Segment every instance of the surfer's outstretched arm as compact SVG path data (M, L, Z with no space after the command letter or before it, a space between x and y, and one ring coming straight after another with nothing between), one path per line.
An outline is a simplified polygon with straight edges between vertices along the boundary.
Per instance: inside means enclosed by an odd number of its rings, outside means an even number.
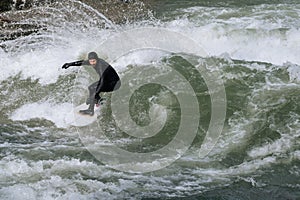
M70 67L71 66L79 66L83 65L88 64L87 61L81 60L79 61L77 61L69 63L65 63L62 67L64 69L66 69Z

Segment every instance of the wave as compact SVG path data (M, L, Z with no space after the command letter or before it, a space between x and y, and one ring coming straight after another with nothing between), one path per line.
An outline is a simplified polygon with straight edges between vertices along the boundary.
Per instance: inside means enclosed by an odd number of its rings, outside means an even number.
M242 188L246 191L257 190L273 186L272 181L276 181L280 192L292 191L292 195L297 195L299 174L299 153L297 140L300 134L299 91L299 59L296 54L299 50L298 5L281 4L278 13L273 5L261 5L240 7L200 7L180 8L167 12L159 19L150 19L122 25L113 24L98 12L75 1L67 4L59 3L53 7L37 7L32 10L10 14L33 16L39 13L36 17L23 19L24 23L39 24L46 28L37 32L11 40L1 40L0 111L0 140L4 141L0 146L0 181L0 197L9 199L56 198L106 198L110 199L131 198L166 198L208 195L213 197L210 192L224 191L234 197L240 195L225 188ZM59 69L63 63L85 58L87 53L94 49L104 58L110 60L129 89L120 99L112 94L105 94L108 102L97 122L87 127L80 128L73 126L70 114L74 105L84 102L87 93L87 85L96 79L95 74L87 67L71 68L66 71ZM150 31L142 38L133 39L125 34L142 28L167 30L180 35L179 39L166 43L173 47L192 44L201 48L202 56L189 52L170 52L153 46L156 42L170 39L169 35L164 38L161 34L149 36ZM111 44L109 51L99 48L104 43L119 34L124 34L124 40L137 44L148 45L152 48L135 49L112 59L106 52L116 53L125 43ZM224 126L220 135L215 142L203 144L211 126L216 128L221 122ZM120 124L113 106L128 99L127 116L119 115L126 123ZM214 116L214 112L221 116L222 107L214 106L216 102L226 102L224 122ZM130 133L131 121L140 126L141 132ZM226 97L220 93L221 87L213 88L209 86L213 83L223 85ZM177 135L184 121L187 126L182 137ZM128 166L146 173L139 173L123 170ZM204 146L210 149L205 156L200 157ZM127 155L132 153L131 162L126 162ZM151 123L156 118L153 129L148 128ZM151 130L158 130L158 134L154 136ZM84 11L77 10L81 4ZM115 151L112 146L124 151ZM213 118L217 122L210 125ZM188 85L183 84L182 78ZM195 134L191 133L195 127Z
M182 31L189 36L202 45L209 55L219 56L226 53L232 58L243 60L267 62L280 65L286 62L291 62L297 64L300 62L296 52L299 52L299 28L298 17L300 9L298 4L264 5L248 6L242 8L218 7L194 7L183 9L177 9L171 13L165 14L163 20L167 27L177 31Z

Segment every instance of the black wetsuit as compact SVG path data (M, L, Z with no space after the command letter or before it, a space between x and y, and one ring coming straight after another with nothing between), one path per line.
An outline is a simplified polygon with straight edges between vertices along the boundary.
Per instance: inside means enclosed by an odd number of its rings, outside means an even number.
M95 97L96 93L97 95L101 92L110 92L116 90L120 87L120 79L117 73L111 65L106 62L102 59L98 58L97 61L97 63L94 68L97 73L98 73L100 78L99 81L95 82L88 87L90 93L90 97ZM90 65L88 60L82 62L82 65Z
M99 93L102 92L110 92L118 89L121 85L120 79L117 73L112 66L102 59L98 58L97 57L97 62L95 66L93 66L93 67L100 77L99 81L97 81L92 84L88 87L89 91L90 106L89 110L93 108L95 103L94 99L99 100ZM90 65L89 61L87 60L80 60L82 61L78 61L71 63L67 63L70 65L77 66L86 65Z

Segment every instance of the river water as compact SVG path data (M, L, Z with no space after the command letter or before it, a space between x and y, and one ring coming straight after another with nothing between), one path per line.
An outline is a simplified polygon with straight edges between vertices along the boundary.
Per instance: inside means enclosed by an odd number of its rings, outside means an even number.
M36 6L28 10L1 13L6 17L16 17L20 19L17 23L40 27L38 30L9 40L2 38L0 45L0 98L0 199L183 199L300 199L300 56L300 3L296 1L257 1L157 0L149 2L151 11L146 18L119 25L115 24L97 10L81 2L74 0ZM102 94L106 98L96 122L80 128L74 117L73 108L84 102L87 95L87 86L98 78L90 66L72 67L66 70L60 69L64 63L86 58L89 51L95 51L115 68L121 77L122 86L117 92ZM8 31L21 31L10 27Z

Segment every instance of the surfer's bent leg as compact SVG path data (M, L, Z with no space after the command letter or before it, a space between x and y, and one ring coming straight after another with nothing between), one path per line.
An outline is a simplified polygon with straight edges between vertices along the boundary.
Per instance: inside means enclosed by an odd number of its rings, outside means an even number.
M102 92L111 92L116 90L120 88L121 83L120 80L118 81L113 81L105 83L102 86L99 90L99 91L96 95L96 92L95 92L98 85L98 82L95 82L88 87L89 91L89 96L86 103L89 104L94 100L95 96L100 94ZM100 97L99 97L100 99L102 98Z
M90 104L90 102L94 100L96 88L97 88L98 82L95 82L88 87L89 93L88 100L87 98L86 104Z
M86 103L89 104L89 108L87 110L83 110L82 113L92 115L94 114L94 109L95 103L94 99L95 97L95 93L98 83L98 81L92 84L88 87L89 92L89 96Z
M89 96L86 102L88 105L89 103L89 108L85 110L80 110L79 112L83 114L92 116L94 115L94 111L95 101L94 102L96 87L97 89L98 82L96 82L92 84L88 87L89 92Z

